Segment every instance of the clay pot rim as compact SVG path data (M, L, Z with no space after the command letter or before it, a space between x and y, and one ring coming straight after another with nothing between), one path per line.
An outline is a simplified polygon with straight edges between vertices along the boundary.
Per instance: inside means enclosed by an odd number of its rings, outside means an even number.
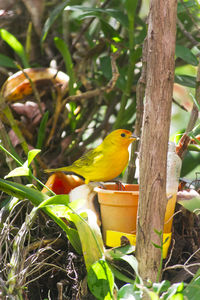
M126 191L122 190L117 190L105 189L102 187L96 187L95 186L94 191L98 193L111 194L121 194L121 193L125 194L129 194L138 195L139 193L139 189L138 191L124 190ZM139 188L139 184L125 184L123 183L124 186L135 186L133 187L138 186ZM105 188L108 184L109 186L112 185L116 185L116 183L111 182L107 183L104 183Z

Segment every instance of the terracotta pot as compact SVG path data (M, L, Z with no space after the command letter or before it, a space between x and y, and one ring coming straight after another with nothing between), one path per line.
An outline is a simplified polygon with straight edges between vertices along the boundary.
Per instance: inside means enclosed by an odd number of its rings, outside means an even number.
M106 241L106 231L111 230L127 233L136 234L136 226L137 212L139 192L139 185L135 184L125 184L123 190L120 190L118 184L114 183L103 184L107 189L99 188L94 189L98 194L98 200L100 204L102 227L104 241Z
M125 189L121 191L116 183L111 183L105 184L104 182L105 189L101 188L95 188L95 190L98 194L98 200L100 204L101 220L102 224L103 238L106 245L110 247L115 247L120 246L122 236L127 237L132 245L135 245L136 241L136 233L137 213L139 194L139 185L135 184L124 184ZM168 241L164 244L163 249L163 257L166 258L168 250L171 240L171 229L173 218L174 211L176 200L176 195L170 195L166 211L165 218L163 241L165 241L168 237Z

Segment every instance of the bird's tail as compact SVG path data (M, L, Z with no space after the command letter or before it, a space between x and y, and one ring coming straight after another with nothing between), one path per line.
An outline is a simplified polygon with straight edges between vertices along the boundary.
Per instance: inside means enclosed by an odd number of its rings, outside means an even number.
M60 167L62 168L50 169L45 169L44 172L46 173L59 172L63 172L61 171L66 172L71 172L71 168L69 167Z

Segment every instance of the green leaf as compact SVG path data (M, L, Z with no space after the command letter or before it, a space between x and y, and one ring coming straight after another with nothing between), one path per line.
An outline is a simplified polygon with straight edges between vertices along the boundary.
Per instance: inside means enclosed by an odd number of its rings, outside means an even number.
M96 221L96 217L92 211L88 209L86 213L86 211L84 212L87 216L87 221L83 219L80 215L72 213L70 215L71 219L74 223L78 231L79 236L81 241L82 249L84 257L86 268L88 272L92 264L102 258L104 250L104 247L102 238L99 226L98 226Z
M118 37L116 38L119 38L120 41L122 39L119 37L119 33L109 24L102 19L100 20L101 28L105 36L110 39Z
M134 300L138 300L142 299L142 291L135 291L135 286L132 284L127 284L120 288L120 289L117 294L117 300L128 300L126 299Z
M200 113L200 105L196 99L191 92L190 95L191 96L194 103L197 107Z
M30 150L28 153L28 165L29 167L32 161L39 152L41 152L41 150L39 149L32 149L34 150Z
M121 257L120 256L120 260L122 260L128 263L133 269L136 275L139 279L142 284L142 279L139 275L138 270L138 263L136 258L132 255L125 255Z
M138 1L134 0L136 1L130 0L125 0L125 6L129 19L134 19L136 9Z
M181 85L188 87L195 88L196 86L196 78L195 76L185 75L175 75L175 82Z
M104 56L100 58L100 67L102 72L106 79L110 80L112 76L112 74L111 61L109 56Z
M79 19L83 19L89 17L97 17L101 19L105 20L104 14L106 14L115 19L122 25L127 28L128 28L129 24L127 16L121 11L116 9L105 9L90 7L86 7L77 5L75 6L70 6L67 8L73 11L79 11L83 13L81 15L80 13Z
M0 29L0 35L3 40L13 49L20 58L22 62L24 68L28 68L29 66L29 65L24 48L21 43L17 40L15 36L10 33L6 30L4 29Z
M135 282L136 281L132 279L122 273L123 271L120 267L120 272L117 267L116 265L116 267L112 264L108 262L107 262L115 277L120 280L125 282L128 283L134 284Z
M138 270L138 263L136 258L132 255L124 255L124 253L129 253L131 250L131 253L134 249L135 248L131 246L125 247L116 248L106 251L105 254L106 258L110 260L112 259L116 260L120 260L124 261L130 265L134 271L136 275L142 284L142 279L139 275Z
M55 9L52 11L49 17L46 21L43 28L42 33L41 42L44 42L51 27L58 17L62 12L64 8L68 5L69 1L70 0L68 0L58 5L56 5Z
M200 270L199 268L191 282L187 285L183 291L183 295L184 295L186 299L193 300L199 299L200 291Z
M62 55L64 60L67 73L68 74L70 78L69 83L69 91L70 95L74 95L75 93L75 76L73 66L73 64L70 52L66 44L63 40L58 37L55 37L54 40L55 44L57 48L60 52Z
M58 206L59 205L63 205L65 206L69 204L69 195L65 194L60 194L62 195L56 195L49 198L42 202L38 207L39 208L41 208L52 205Z
M33 205L37 206L43 201L49 198L48 197L46 194L42 193L39 191L34 189L15 182L8 181L6 180L0 179L0 190L8 194L9 195L22 199L26 198L30 200L33 204Z
M181 295L184 287L184 283L183 282L179 282L179 283L172 284L169 288L165 294L164 299L169 300L183 300L183 297L180 298Z
M178 203L179 203L185 208L194 213L198 215L200 214L200 197L196 197L194 198L193 198L189 200L179 200Z
M193 129L192 131L191 131L194 136L198 136L196 135L200 134L200 123L198 123Z
M193 7L193 9L196 5L196 1L192 0L188 0L190 1L179 2L177 8L177 13L179 14L183 12L187 11L188 8Z
M92 265L88 273L88 277L87 279L89 288L93 295L99 300L109 300L113 299L114 279L112 272L109 267L105 260L99 260Z
M12 177L25 176L30 176L30 169L26 167L22 166L23 167L18 167L13 170L10 172L4 177L5 179L8 178Z
M40 123L40 125L38 133L36 147L38 149L42 149L43 143L46 135L45 131L47 122L48 121L49 113L50 112L46 111Z
M129 245L125 245L127 246L120 247L109 249L107 249L105 253L106 257L113 259L118 259L124 256L125 255L133 253L135 250L135 246Z
M176 45L176 50L175 52L176 56L180 58L186 62L192 65L196 66L198 65L198 61L196 57L191 51L191 50L184 46L180 45Z
M14 61L15 60L13 60L7 56L2 54L0 54L0 66L8 68L14 68L16 69L17 67Z
M165 292L166 292L171 285L170 281L166 280L161 281L163 282L153 283L153 291L157 293L158 294Z
M0 179L0 190L10 195L20 199L29 199L34 206L38 206L42 203L41 202L46 200L49 198L46 194L32 188L23 185L18 183L13 182ZM77 253L81 254L81 246L79 236L76 230L67 226L62 219L58 218L52 211L50 207L43 207L43 211L49 215L63 230L66 234L72 245L77 252Z

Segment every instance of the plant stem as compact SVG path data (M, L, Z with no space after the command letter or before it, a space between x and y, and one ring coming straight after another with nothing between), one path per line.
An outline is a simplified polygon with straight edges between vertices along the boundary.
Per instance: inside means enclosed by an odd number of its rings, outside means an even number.
M128 98L129 98L131 90L134 74L134 70L136 61L136 57L134 49L134 30L135 12L137 4L137 1L135 1L134 7L132 12L127 11L128 15L129 23L129 27L128 31L129 35L129 52L130 50L129 59L129 63L127 73L127 79L125 89L124 89L121 101L120 109L118 113L117 118L114 125L114 129L116 129L122 127L123 121L123 117Z

